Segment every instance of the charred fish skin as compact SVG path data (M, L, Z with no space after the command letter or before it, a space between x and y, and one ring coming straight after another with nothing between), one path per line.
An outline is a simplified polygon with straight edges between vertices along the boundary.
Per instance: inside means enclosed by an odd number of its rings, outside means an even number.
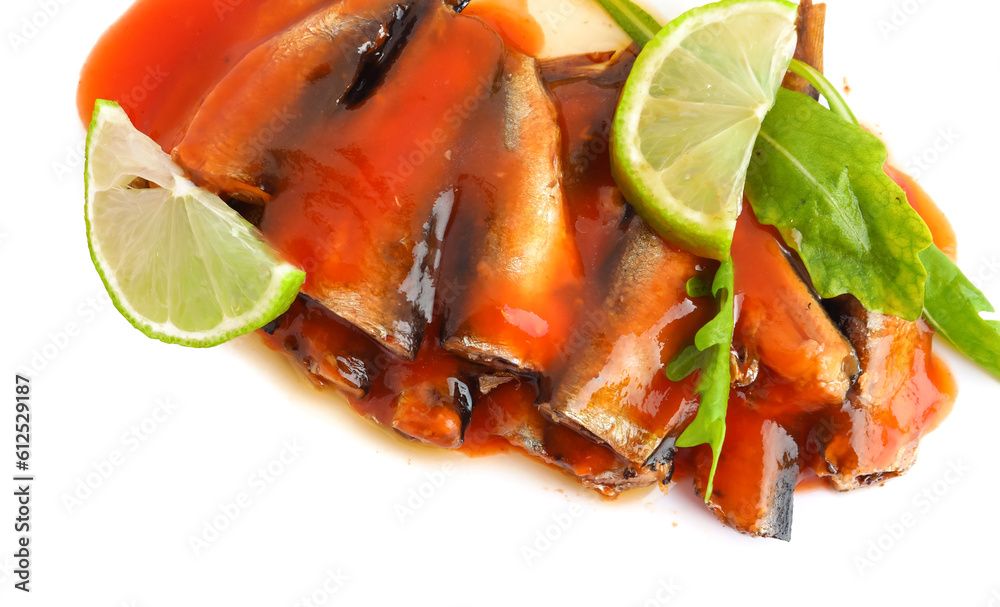
M425 10L419 8L433 1L341 0L313 14L298 24L266 41L246 55L205 99L188 128L184 138L173 151L173 157L199 185L226 197L255 204L266 203L274 194L276 171L273 151L282 149L312 127L319 115L334 110L364 74L364 59L393 43L397 52L403 42L386 37L386 32L408 33ZM314 108L322 108L318 116Z
M482 207L482 225L473 228L482 236L473 256L456 275L463 296L447 305L442 336L444 348L467 359L505 369L529 373L543 372L554 355L555 347L569 323L567 316L573 312L560 304L561 292L580 271L567 214L561 180L561 133L553 101L544 86L535 59L507 49L500 94L490 102L503 105L487 114L503 122L488 125L475 145L496 147L496 158L492 169L498 177L491 188L467 188L464 195L477 198L461 204Z
M904 474L914 464L917 454L917 444L922 432L920 424L913 423L915 404L905 397L906 384L912 375L919 350L930 350L931 332L918 323L867 311L854 296L846 295L827 303L858 352L862 370L842 407L820 420L809 439L822 456L813 464L817 474L829 478L836 489L846 491L873 484Z
M799 473L799 450L796 440L782 425L751 409L746 402L738 398L731 398L727 418L727 432L725 446L719 458L709 507L722 523L746 535L790 541L792 526L794 493ZM695 478L695 489L703 497L712 461L711 451L703 450L698 455Z
M678 437L674 436L669 436L664 438L660 445L644 463L644 467L660 475L662 484L667 485L672 481L675 469L675 457L677 453L677 449L676 442Z
M630 489L642 488L668 482L663 467L658 470L636 465L623 459L605 446L592 442L570 429L553 423L542 416L535 405L538 392L529 381L521 377L498 385L491 381L486 384L493 386L489 392L478 397L470 432L479 440L489 436L498 436L528 455L558 469L576 479L586 487L597 491L606 497L613 498Z
M604 322L588 325L583 331L578 349L567 357L569 362L554 379L551 399L540 410L552 420L569 426L606 444L628 461L643 465L667 436L679 434L694 412L693 405L674 412L666 428L654 428L642 413L647 398L661 398L668 382L664 374L664 348L678 349L694 336L685 331L675 334L672 323L695 313L695 303L687 297L686 282L697 273L699 259L664 242L638 217L632 217L624 239L610 260L610 282L603 306Z

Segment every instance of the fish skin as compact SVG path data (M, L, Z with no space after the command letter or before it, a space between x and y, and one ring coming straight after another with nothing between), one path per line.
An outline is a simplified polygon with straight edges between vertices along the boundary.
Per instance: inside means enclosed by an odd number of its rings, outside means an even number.
M393 353L408 360L414 360L421 343L426 325L431 321L440 266L439 254L454 205L454 191L448 190L441 193L433 205L431 216L415 242L405 241L386 242L383 259L387 268L393 266L399 270L388 277L371 274L361 279L360 283L326 284L317 295L317 299L328 308L378 340Z
M367 396L371 388L372 365L368 361L374 358L377 346L372 343L356 328L330 314L324 307L307 296L300 294L286 312L261 330L273 338L305 373L308 378L319 386L332 384L349 396L360 399Z
M739 312L734 338L737 351L752 365L757 361L796 387L794 408L815 410L843 402L860 368L857 356L852 346L827 313L812 289L795 267L787 251L774 235L755 222L748 206L738 221L733 246L733 254Z
M846 491L878 483L905 473L915 462L922 429L919 425L909 428L905 427L914 413L908 409L913 405L906 399L896 400L912 374L917 352L921 345L929 346L932 333L918 323L867 311L854 296L846 295L830 301L828 305L858 353L862 370L842 407L821 420L814 429L811 440L818 445L820 456L813 465L817 475L829 478L836 489ZM886 446L882 436L893 436L899 439Z
M314 13L298 24L264 42L245 56L205 99L172 155L198 185L228 197L265 204L273 194L276 167L272 150L281 148L284 142L293 141L312 126L318 117L310 108L324 108L324 112L333 110L358 77L362 54L360 50L374 44L393 21L402 17L400 0L342 0ZM411 0L410 5L429 5L431 0ZM408 15L419 16L424 10L410 10Z
M569 311L558 302L566 300L561 293L581 271L569 224L562 185L561 134L553 101L545 88L534 59L508 49L503 75L502 94L495 102L502 103L503 124L488 124L477 145L492 145L496 150L495 170L500 177L492 190L466 188L466 193L479 192L478 199L461 202L483 207L485 228L479 227L481 242L472 248L474 256L457 274L463 296L447 305L442 337L444 348L469 360L526 373L539 373L546 369L555 354L554 346L569 325Z
M457 147L466 140L474 113L465 115L463 103L489 94L502 65L503 43L499 36L479 20L460 15L438 0L429 0L427 10L377 92L353 110L342 109L322 117L296 147L274 153L281 178L274 197L266 206L260 227L269 243L290 262L307 270L303 292L367 333L396 355L408 360L415 359L433 311L441 270L442 245L456 201ZM412 92L420 82L429 88L424 95L413 97ZM456 50L441 42L456 39L465 42ZM428 73L427 65L440 66ZM419 154L419 162L407 160Z
M586 486L612 498L627 490L668 483L671 469L638 466L618 456L605 446L592 442L569 429L553 423L542 416L535 405L537 391L521 378L514 381L506 381L478 398L471 429L481 440L484 435L499 436L527 454L563 471ZM583 459L600 458L602 464L586 465L571 461L572 456L585 451L588 456Z
M604 320L581 327L580 347L568 357L569 364L553 382L552 398L540 407L542 413L554 421L567 425L607 445L627 460L639 464L645 463L667 436L679 435L696 410L693 402L674 413L666 429L655 428L639 414L656 387L668 382L664 373L666 361L673 354L664 352L665 345L677 351L694 336L664 332L675 320L695 312L695 304L687 297L686 282L696 274L700 260L693 255L667 244L638 217L633 217L623 240L609 262L611 270L608 290L603 306Z
M790 541L791 535L794 494L799 472L799 450L795 439L781 424L762 415L740 399L731 397L727 417L727 434L714 479L713 493L708 506L722 523L745 534ZM697 456L695 480L697 494L704 497L712 462L712 455L709 449L701 449Z

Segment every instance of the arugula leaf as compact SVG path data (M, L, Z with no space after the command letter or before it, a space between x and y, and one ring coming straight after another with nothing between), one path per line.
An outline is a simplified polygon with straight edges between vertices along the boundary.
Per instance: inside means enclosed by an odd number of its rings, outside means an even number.
M932 244L931 232L907 201L904 191L883 172L887 152L882 142L859 127L850 124L809 97L781 89L775 105L763 122L748 171L746 194L759 221L777 227L787 244L799 252L819 294L827 299L851 292L869 310L914 321L922 314L926 273L918 254Z
M928 271L924 304L925 309L924 316L939 334L965 355L998 378L1000 378L1000 322L983 320L981 313L994 313L994 308L985 296L940 249L933 245L919 255Z
M638 6L629 0L597 0L604 9L627 34L641 47L646 45L662 28L655 18Z
M692 447L707 443L713 451L713 461L704 497L707 504L712 495L714 479L726 432L726 415L730 390L730 353L734 330L734 270L731 260L722 263L712 283L712 293L719 299L719 314L701 328L696 335L694 344L683 351L673 359L666 369L667 377L673 381L680 381L700 369L696 390L700 397L700 404L696 417L677 440L677 447Z
M924 317L934 327L938 334L965 355L998 378L1000 378L1000 322L983 320L982 313L995 313L994 308L985 296L940 249L932 245L920 253L920 258L927 272L924 300ZM809 66L794 60L790 69L810 82L827 100L832 111L849 123L859 126L857 119L837 90L822 74Z

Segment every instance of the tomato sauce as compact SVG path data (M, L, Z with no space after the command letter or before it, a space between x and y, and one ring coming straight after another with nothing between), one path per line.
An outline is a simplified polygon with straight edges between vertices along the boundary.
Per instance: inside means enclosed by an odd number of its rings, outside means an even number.
M361 61L387 62L360 93L356 83L325 106L284 104L288 90L238 95L242 74L267 71L321 97L334 92L336 70L326 58L304 72L295 57L260 60L253 55L303 22L332 9L331 0L140 0L103 36L84 66L78 97L80 116L87 123L95 98L119 100L137 127L183 162L204 152L205 162L191 163L194 182L255 210L254 218L271 244L310 274L304 293L283 316L260 332L267 345L286 354L319 385L339 387L358 413L409 438L475 455L517 448L613 497L626 488L669 482L671 471L628 459L588 433L541 414L555 384L581 359L580 336L602 328L616 252L627 237L633 213L612 178L609 145L611 121L635 52L541 61L539 70L554 109L563 207L553 225L565 226L545 295L536 302L504 302L504 288L489 294L490 313L470 314L483 332L511 342L511 350L536 348L539 369L528 371L506 362L459 356L441 338L460 312L454 303L476 300L462 273L483 270L482 243L494 234L495 192L536 169L524 170L523 144L510 148L511 75L541 48L544 41L524 2L475 2L461 15L390 14L387 23L407 39L399 55L389 45ZM716 509L739 529L750 530L776 525L768 511L795 483L828 465L827 457L870 458L885 467L948 414L956 387L945 366L931 352L931 331L922 322L908 329L919 333L907 362L894 368L900 387L889 400L866 409L847 391L869 360L839 332L831 303L818 301L777 234L756 222L747 204L734 243L738 319L733 360L745 382L732 388L726 455L716 479ZM673 383L658 370L630 417L669 446L696 410L695 377ZM658 328L656 365L668 363L715 311L711 297L686 297L684 281L674 285L685 313ZM229 119L238 131L241 116L267 120L272 109L291 117L257 150L211 127ZM910 178L886 167L931 226L938 246L953 255L956 242L942 215ZM377 333L378 319L333 314L329 301L392 302L381 314L394 319L405 306L415 325ZM679 451L677 477L692 474L703 491L707 449ZM245 158L239 196L209 169L213 162ZM695 271L711 275L715 262L696 259ZM423 254L418 265L399 265L418 249ZM376 0L342 0L368 10Z

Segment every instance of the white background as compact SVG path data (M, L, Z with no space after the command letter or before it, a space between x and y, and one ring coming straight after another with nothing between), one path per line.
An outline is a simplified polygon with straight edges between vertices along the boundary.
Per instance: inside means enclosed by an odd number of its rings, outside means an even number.
M0 441L0 605L293 605L316 592L317 605L425 604L429 605L580 604L622 605L785 604L1000 605L1000 528L997 524L1000 409L1000 385L938 344L959 378L961 393L952 416L925 441L913 472L878 488L842 495L820 490L797 495L792 543L745 538L721 526L682 485L669 496L642 490L611 503L519 455L475 459L408 446L360 420L330 393L317 393L251 337L210 351L192 351L147 340L109 307L90 313L103 288L88 258L83 222L82 147L84 134L73 103L81 64L102 31L127 8L129 0L6 0L1 7L3 211L0 217L0 304L3 318ZM896 163L906 168L914 157L934 158L919 180L951 217L960 237L960 263L1000 303L997 81L1000 71L996 29L1000 8L988 0L830 0L827 34L827 72L836 84L847 74L854 112L888 141ZM33 591L29 597L12 589L13 517L13 375L51 343L59 352L33 373ZM189 541L243 491L251 503L208 549L196 556ZM68 509L63 498L117 452L123 460L81 505ZM287 440L306 448L262 493L256 471L279 456ZM137 446L122 436L155 412L159 398L177 408ZM523 554L558 518L571 523L539 558L528 562ZM57 8L46 24L16 49L11 39L48 4ZM398 508L420 489L431 497L401 521ZM917 524L895 539L885 529L913 513ZM330 597L322 591L329 572L347 578ZM684 7L662 4L661 18L673 17ZM966 469L954 484L946 482L951 465ZM943 146L938 132L951 132L958 139ZM941 495L925 509L924 491ZM564 3L571 20L585 17ZM77 335L62 337L72 322Z

